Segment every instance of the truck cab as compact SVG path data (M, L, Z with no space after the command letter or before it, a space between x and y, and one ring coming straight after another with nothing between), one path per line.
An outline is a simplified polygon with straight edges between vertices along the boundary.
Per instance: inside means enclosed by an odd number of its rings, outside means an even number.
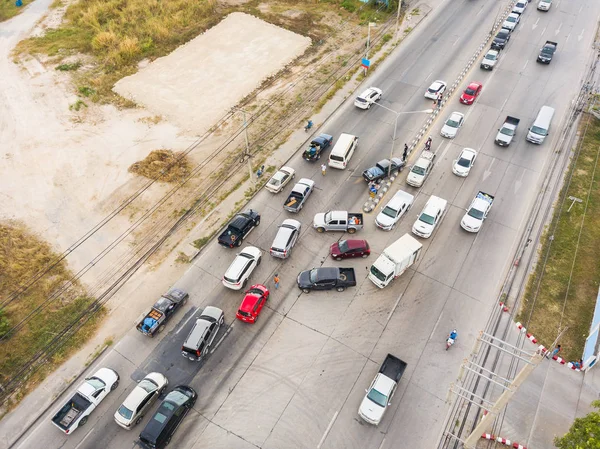
M400 276L407 269L416 262L422 248L422 244L408 234L404 234L401 238L385 249L379 257L370 268L368 277L374 284L380 288L384 288L393 280Z

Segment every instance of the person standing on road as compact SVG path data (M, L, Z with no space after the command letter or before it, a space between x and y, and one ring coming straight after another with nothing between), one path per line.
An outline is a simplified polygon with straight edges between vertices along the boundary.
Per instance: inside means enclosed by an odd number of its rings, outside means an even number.
M277 288L278 290L279 286L280 279L277 273L274 276L273 280L275 287L276 290Z
M408 146L405 142L404 146L403 157L403 161L406 161L408 154Z
M560 344L556 346L552 352L551 352L549 357L552 358L558 355L561 350L562 349Z
M322 175L325 176L326 174L327 166L324 164L322 164L321 167Z
M437 105L438 107L441 106L443 95L442 93L438 93L437 101Z

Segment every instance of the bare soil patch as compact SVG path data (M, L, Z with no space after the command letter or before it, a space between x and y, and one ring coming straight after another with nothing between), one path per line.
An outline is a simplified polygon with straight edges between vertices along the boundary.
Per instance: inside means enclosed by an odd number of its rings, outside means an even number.
M183 152L175 153L170 150L162 149L154 150L143 160L132 164L129 168L129 172L151 179L158 179L159 181L171 183L180 182L189 176L191 167L189 162Z

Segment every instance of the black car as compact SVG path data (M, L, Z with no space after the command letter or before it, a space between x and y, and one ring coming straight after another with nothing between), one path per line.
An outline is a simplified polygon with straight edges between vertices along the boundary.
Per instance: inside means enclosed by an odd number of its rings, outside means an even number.
M331 144L333 140L333 136L323 133L317 137L312 140L308 148L303 152L303 158L308 161L315 161L320 159L322 152L326 150Z
M173 435L183 419L194 405L197 398L197 393L189 386L180 385L174 388L164 399L158 409L139 436L141 442L143 447L151 449L162 449L169 443Z
M548 64L552 61L553 56L557 48L558 43L550 41L546 41L539 54L537 58L537 62Z
M320 267L300 272L297 279L298 286L304 293L308 293L312 290L328 290L335 289L339 292L343 291L348 287L356 286L356 278L354 268Z
M510 38L510 34L511 34L510 30L503 28L497 33L497 34L494 38L491 46L493 50L494 49L504 49Z
M370 168L366 170L362 173L363 178L368 182L376 182L387 177L390 170L390 164L392 173L393 172L400 169L404 166L404 161L399 158L392 158L391 161L387 159L382 160L378 162L375 166Z
M248 234L257 226L260 224L260 216L258 212L251 209L243 213L237 214L218 238L218 243L226 247L232 248L235 246L239 247Z

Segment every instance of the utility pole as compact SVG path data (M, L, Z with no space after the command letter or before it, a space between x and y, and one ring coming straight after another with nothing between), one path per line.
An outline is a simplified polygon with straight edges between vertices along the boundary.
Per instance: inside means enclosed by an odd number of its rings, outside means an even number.
M402 2L402 0L398 0L397 17L394 41L397 41L398 37L399 25L400 14Z
M249 147L248 130L247 131L248 125L246 119L246 113L248 112L241 108L237 108L233 110L233 115L236 112L242 112L243 116L243 123L245 142L245 152L242 157L242 161L245 159L247 162L247 166L249 174L250 180L254 186L257 182L254 180L251 160L251 156Z
M369 22L368 27L368 35L367 39L366 48L365 59L368 60L368 55L370 47L370 31L371 27L375 27L376 25L376 23ZM365 67L364 70L364 74L366 77L367 73L367 67Z

